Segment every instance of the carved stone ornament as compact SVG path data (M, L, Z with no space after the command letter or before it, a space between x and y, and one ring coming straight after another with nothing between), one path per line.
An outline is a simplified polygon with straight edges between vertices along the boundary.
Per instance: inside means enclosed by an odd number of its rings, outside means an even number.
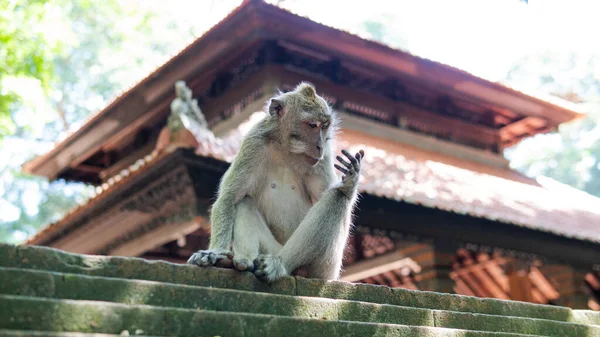
M166 226L177 223L181 223L193 221L195 214L193 205L188 204L184 204L171 213L163 215L153 218L150 222L142 224L136 229L117 238L101 249L99 249L97 253L103 255L109 255L111 251L144 235L164 226Z
M160 212L161 208L169 201L173 201L183 197L189 197L190 195L187 190L191 191L192 182L188 174L184 170L180 170L170 175L142 193L135 196L124 204L121 209L123 211L137 211L150 214Z
M200 108L196 99L192 99L192 93L191 89L187 87L184 81L176 81L175 86L176 97L172 102L170 107L171 113L168 118L167 124L172 136L184 128L191 132L197 139L209 137L209 138L213 138L214 136L208 128L208 124Z

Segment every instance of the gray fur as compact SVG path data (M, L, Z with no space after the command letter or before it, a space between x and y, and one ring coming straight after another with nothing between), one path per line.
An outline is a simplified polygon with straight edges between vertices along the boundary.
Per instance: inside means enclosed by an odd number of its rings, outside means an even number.
M338 123L336 115L324 99L317 95L311 84L301 83L294 91L280 94L269 101L277 107L267 106L269 114L250 130L232 164L221 180L217 197L211 212L211 237L209 250L196 252L187 262L201 266L219 265L219 261L233 257L233 266L240 271L253 271L260 278L269 282L290 274L299 268L306 270L310 278L338 279L340 271L344 248L349 234L353 209L357 199L357 189L361 160L364 155L362 151L354 156L343 150L346 160L338 158L343 167L338 168L345 174L341 182L335 175L332 145Z

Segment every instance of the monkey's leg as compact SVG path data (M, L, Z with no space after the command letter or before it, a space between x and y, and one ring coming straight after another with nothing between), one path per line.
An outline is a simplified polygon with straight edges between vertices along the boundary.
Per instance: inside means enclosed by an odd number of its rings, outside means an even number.
M234 258L233 262L234 268L240 271L253 271L254 267L253 262L261 252L272 254L278 253L282 246L276 240L268 227L266 222L263 216L251 198L245 196L236 206L236 216L233 234L233 250Z
M323 269L327 269L327 273L319 273L323 277L336 277L337 269L341 264L345 243L349 232L349 222L346 220L349 216L350 201L336 189L331 189L323 194L322 198L311 208L297 229L279 252L274 255L260 255L255 262L256 268L255 275L267 281L272 281L287 275L299 267L307 266L311 277L317 277L310 267L321 264Z
M272 281L287 275L298 267L307 266L309 270L309 276L330 279L337 279L341 266L345 246L349 233L351 221L351 212L356 200L356 193L360 168L360 161L365 154L361 151L354 158L347 151L343 150L350 163L338 158L347 168L337 168L345 174L343 182L327 190L318 202L314 204L291 237L276 255L260 255L255 262L256 267L255 276L268 281Z

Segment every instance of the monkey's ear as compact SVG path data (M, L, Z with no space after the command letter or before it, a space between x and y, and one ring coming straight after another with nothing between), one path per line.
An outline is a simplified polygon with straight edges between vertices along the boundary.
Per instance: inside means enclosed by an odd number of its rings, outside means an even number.
M300 93L301 94L307 98L312 99L316 98L316 93L315 89L311 84L306 82L303 82L299 85L298 85L297 89Z
M282 117L284 113L284 107L282 101L281 101L277 99L271 99L269 103L269 105L268 110L271 116L278 117Z

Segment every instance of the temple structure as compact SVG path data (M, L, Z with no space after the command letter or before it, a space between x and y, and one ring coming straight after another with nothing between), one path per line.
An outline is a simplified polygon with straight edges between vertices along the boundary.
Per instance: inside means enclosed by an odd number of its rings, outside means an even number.
M600 200L550 180L528 178L510 169L502 151L529 136L554 131L561 124L583 116L566 102L543 100L435 62L319 24L262 1L245 1L221 22L96 115L48 153L27 163L23 170L52 179L64 179L97 185L95 197L30 238L28 244L49 246L76 253L133 256L184 263L192 253L207 246L210 232L208 213L220 178L236 153L245 131L263 115L264 101L278 89L289 90L301 81L309 81L330 101L343 120L337 149L366 150L360 187L362 195L356 215L356 227L348 245L342 280L409 288L600 310Z

